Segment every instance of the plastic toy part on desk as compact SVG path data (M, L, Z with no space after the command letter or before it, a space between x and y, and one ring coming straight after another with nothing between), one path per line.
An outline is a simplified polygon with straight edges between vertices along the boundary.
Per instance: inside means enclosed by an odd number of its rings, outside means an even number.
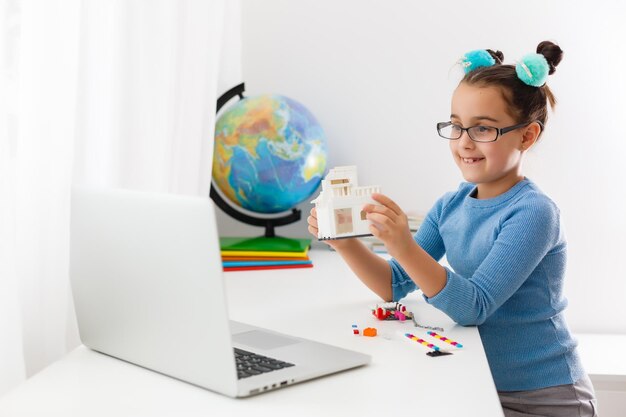
M393 320L404 321L408 319L413 319L413 314L407 310L405 306L400 303L394 302L396 303L385 303L381 305L376 305L372 310L372 314L380 320Z
M368 327L363 330L362 335L368 337L376 337L377 335L377 328ZM361 334L356 324L352 324L352 331L354 335L359 335Z
M440 351L431 351L426 353L426 355L433 357L436 357L448 355L452 355L452 353L450 352L444 351L438 350Z
M444 328L438 327L436 326L424 325L417 323L414 316L410 318L413 322L415 327L417 327L425 329L430 329L439 331L443 332L445 331Z
M378 336L377 335L377 330L378 329L369 327L363 330L363 336L372 337Z
M442 350L437 346L414 335L409 333L405 333L405 336L410 339L430 349L437 351Z
M452 352L442 349L438 346L420 337L414 335L410 333L404 333L404 336L409 339L416 342L420 345L430 350L425 354L431 357L435 357L451 355L453 354ZM430 337L435 337L433 336L429 334Z
M430 336L443 341L454 346L458 348L462 348L464 346L463 345L455 341L431 331L426 332Z

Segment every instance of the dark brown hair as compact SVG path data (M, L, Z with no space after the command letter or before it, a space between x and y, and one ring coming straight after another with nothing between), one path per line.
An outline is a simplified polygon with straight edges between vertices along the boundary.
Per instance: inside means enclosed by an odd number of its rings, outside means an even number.
M481 87L493 86L500 88L504 99L508 103L509 113L518 123L539 121L545 126L547 119L547 103L553 110L556 104L556 99L549 87L545 84L539 88L527 85L518 78L514 65L503 65L503 53L499 51L487 50L497 62L494 66L481 67L466 74L460 82ZM562 61L563 52L559 46L549 41L543 41L537 47L536 52L543 55L548 63L550 75L554 73L557 65Z

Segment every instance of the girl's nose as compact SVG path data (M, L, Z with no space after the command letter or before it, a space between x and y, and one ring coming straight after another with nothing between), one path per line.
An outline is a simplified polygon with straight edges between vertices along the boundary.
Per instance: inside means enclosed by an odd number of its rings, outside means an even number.
M465 148L469 148L474 146L474 143L469 136L468 132L467 131L463 131L461 137L457 140L459 141L459 145Z

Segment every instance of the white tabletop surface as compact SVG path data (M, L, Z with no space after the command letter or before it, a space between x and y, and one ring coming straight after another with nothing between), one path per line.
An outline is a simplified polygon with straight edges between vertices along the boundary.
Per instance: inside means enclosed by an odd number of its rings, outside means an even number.
M0 398L0 416L174 416L208 416L223 412L230 416L372 416L393 415L489 417L503 416L477 328L455 325L447 316L425 303L418 293L410 294L404 302L420 323L443 327L444 335L463 344L453 355L433 358L426 355L427 349L403 336L404 331L425 337L425 330L414 327L411 322L379 321L371 315L370 309L379 301L351 272L335 252L314 249L310 254L315 266L310 269L302 269L224 273L232 319L370 354L373 360L370 365L245 399L232 399L104 355L81 346ZM360 327L377 327L379 336L372 338L352 335L352 323ZM434 343L444 347L445 342Z
M626 390L626 360L624 356L626 353L626 335L622 334L576 334L575 337L578 341L578 350L585 368L594 383L605 382L621 382L621 391Z

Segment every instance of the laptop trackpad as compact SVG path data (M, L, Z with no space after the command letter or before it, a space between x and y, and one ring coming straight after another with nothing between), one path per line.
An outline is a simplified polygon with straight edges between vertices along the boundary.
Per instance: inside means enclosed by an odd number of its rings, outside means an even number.
M300 340L270 333L258 330L254 330L236 334L232 336L233 341L242 344L259 349L268 350L286 346L300 342Z

